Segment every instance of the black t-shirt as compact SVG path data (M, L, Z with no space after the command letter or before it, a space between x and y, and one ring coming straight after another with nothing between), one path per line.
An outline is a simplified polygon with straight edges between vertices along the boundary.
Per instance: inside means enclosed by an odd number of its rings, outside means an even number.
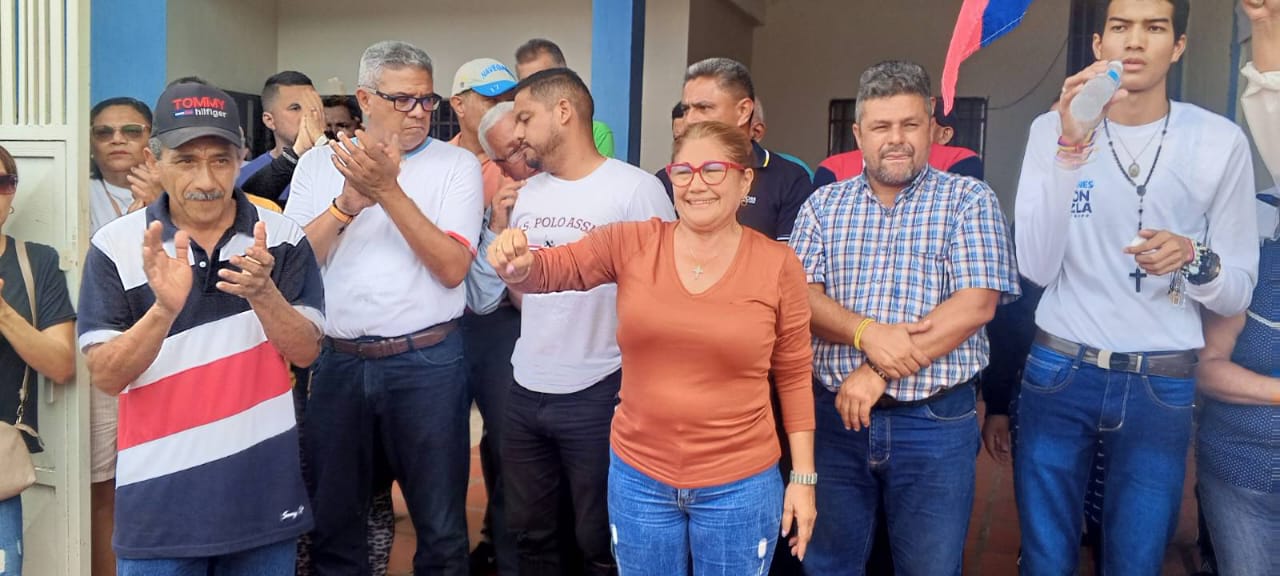
M805 168L769 151L753 142L752 144L755 157L755 178L745 204L738 212L738 219L741 224L758 231L767 236L784 242L789 240L798 211L814 190L813 184ZM672 186L664 168L655 174L663 184L669 196L674 201Z
M59 256L53 247L28 242L27 247L39 310L39 318L34 327L41 330L75 319L75 313L70 300L65 276L59 267ZM18 400L24 372L28 367L4 336L0 335L0 421L12 424L16 421ZM5 250L0 259L0 277L4 282L2 297L21 317L30 321L31 313L27 290L19 265L16 252L16 242L12 237L4 236ZM27 399L24 412L24 423L38 430L37 396L38 390L36 374L33 370L29 378ZM38 452L39 448L32 438L26 438L31 452Z

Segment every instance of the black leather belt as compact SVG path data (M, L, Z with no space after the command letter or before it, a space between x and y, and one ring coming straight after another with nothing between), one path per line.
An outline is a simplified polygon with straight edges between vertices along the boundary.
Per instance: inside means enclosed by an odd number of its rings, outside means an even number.
M916 407L932 403L940 400L960 390L967 390L972 391L977 380L977 376L963 383L944 389L925 398L909 401L900 401L893 397L887 394L883 394L874 405L874 409L890 409L897 408Z
M1198 362L1197 354L1193 351L1126 353L1118 353L1099 349L1075 343L1048 333L1042 330L1037 330L1035 342L1051 350L1072 358L1080 358L1084 363L1108 370L1175 378L1189 378L1194 375Z
M457 320L452 320L412 334L404 336L371 340L345 340L326 337L326 341L334 351L359 357L365 359L379 359L402 354L411 350L428 348L442 342L457 326Z

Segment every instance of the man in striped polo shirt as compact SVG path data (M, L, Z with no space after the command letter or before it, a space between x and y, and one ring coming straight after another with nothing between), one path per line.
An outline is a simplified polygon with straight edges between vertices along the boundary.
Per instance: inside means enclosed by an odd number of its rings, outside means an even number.
M298 442L288 365L309 366L320 353L323 295L318 265L301 228L283 216L254 206L234 185L240 162L239 113L233 100L221 90L204 84L178 83L165 90L156 106L155 135L161 151L158 164L165 193L152 205L110 223L95 235L85 265L80 301L79 346L85 351L94 386L119 398L119 448L114 545L120 574L293 574L296 538L313 526L300 468Z

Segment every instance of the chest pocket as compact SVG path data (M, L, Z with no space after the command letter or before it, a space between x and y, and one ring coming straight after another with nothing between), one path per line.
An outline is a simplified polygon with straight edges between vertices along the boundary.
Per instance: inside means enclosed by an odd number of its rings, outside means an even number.
M950 292L950 281L947 260L949 256L948 229L944 223L934 222L922 222L905 227L900 233L899 241L894 243L895 254L894 263L900 271L895 274L894 294L909 317L918 318L926 314L939 304Z

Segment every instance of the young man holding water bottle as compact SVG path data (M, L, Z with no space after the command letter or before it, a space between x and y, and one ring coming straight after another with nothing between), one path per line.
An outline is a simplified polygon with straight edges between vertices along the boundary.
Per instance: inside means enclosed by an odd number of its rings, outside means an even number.
M1196 350L1204 345L1200 320L1202 308L1221 315L1235 315L1247 308L1256 279L1257 261L1251 156L1245 136L1235 124L1197 107L1167 99L1167 72L1186 50L1187 0L1111 0L1093 46L1099 62L1065 80L1060 111L1039 117L1032 125L1015 207L1019 271L1046 290L1036 312L1037 335L1025 368L1018 406L1020 427L1016 445L1015 480L1022 535L1022 570L1025 575L1075 573L1088 467L1098 440L1104 444L1107 493L1103 506L1103 573L1128 575L1157 574L1178 519L1195 391Z

